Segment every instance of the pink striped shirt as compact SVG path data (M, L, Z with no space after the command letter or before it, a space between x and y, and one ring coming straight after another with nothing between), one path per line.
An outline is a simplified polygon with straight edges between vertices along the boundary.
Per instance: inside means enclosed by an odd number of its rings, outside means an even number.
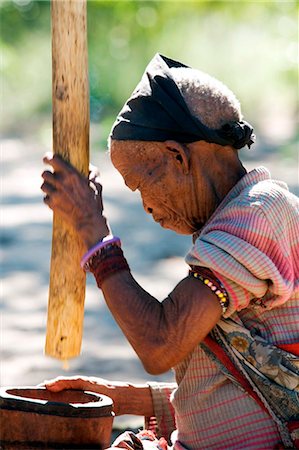
M287 187L284 183L272 180L268 171L264 168L258 168L245 175L229 193L206 224L186 258L188 264L209 267L223 283L230 297L230 305L224 317L233 317L237 322L240 318L248 329L254 330L268 341L275 345L299 342L299 199L288 191ZM177 383L163 384L150 383L157 419L161 434L168 438L175 428L174 449L272 449L281 441L275 424L269 417L247 394L243 392L224 376L198 345L188 357L174 368Z

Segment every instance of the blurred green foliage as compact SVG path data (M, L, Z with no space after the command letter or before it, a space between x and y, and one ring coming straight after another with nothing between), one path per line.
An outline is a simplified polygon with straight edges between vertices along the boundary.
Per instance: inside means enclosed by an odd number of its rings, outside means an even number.
M297 85L298 81L297 63L298 55L298 1L148 1L90 1L88 3L88 25L91 120L101 124L101 141L105 140L114 117L139 80L147 63L157 51L207 72L225 82L241 100L246 119L252 122L266 140L278 142L294 142L298 103ZM51 109L51 62L50 1L19 0L7 1L0 2L1 38L1 81L3 104L2 128L6 133L15 132L49 114Z

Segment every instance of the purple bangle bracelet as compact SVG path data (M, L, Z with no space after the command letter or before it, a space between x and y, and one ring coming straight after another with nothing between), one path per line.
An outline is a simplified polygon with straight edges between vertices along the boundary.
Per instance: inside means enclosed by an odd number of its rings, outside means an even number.
M80 264L82 269L83 269L88 260L98 251L103 248L110 244L117 243L120 245L121 241L120 242L120 238L115 236L115 237L105 241L101 241L94 246L85 253L82 258Z

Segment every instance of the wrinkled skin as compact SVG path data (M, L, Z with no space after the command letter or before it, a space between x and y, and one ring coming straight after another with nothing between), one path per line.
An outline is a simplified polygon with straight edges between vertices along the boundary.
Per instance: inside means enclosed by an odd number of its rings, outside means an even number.
M151 142L111 141L111 160L130 189L140 191L145 211L153 215L154 219L164 227L172 229L178 233L191 234L200 229L208 219L228 192L245 173L236 153L232 148L219 146L201 141L186 145L171 141L161 143ZM181 280L170 294L163 302L159 302L142 288L128 271L121 271L114 274L103 282L102 289L105 300L112 314L139 357L147 371L152 374L163 373L182 361L205 337L218 321L221 316L221 309L217 297L206 285L191 277ZM54 172L46 171L42 174L44 181L42 189L46 195L44 201L48 206L67 220L77 231L88 249L109 233L109 226L103 214L103 207L101 195L102 188L93 174L89 180L83 177L73 168L57 156L47 156L43 161L51 166ZM58 390L72 388L87 389L112 396L118 414L126 414L132 410L130 403L132 398L136 399L132 414L149 415L153 414L153 407L150 390L146 385L134 386L127 383L121 385L100 379L86 379L78 376L76 379L62 379L46 384L49 390ZM118 300L121 291L122 301ZM135 320L142 316L142 321Z
M231 188L245 172L238 159L236 151L229 147L224 147L202 141L184 145L174 141L156 142L121 141L111 141L110 153L112 162L116 168L121 174L127 186L132 190L139 190L145 211L153 216L154 220L164 227L172 230L180 234L191 234L201 229Z
M44 181L41 188L46 194L44 201L49 207L57 212L61 217L72 225L77 231L81 238L88 248L110 233L106 220L103 214L102 191L102 187L98 181L98 173L94 168L90 171L88 179L83 176L71 166L57 155L47 154L44 158L44 163L51 165L54 171L44 171L42 175Z
M140 415L149 416L153 415L152 399L147 385L137 384L131 384L123 382L112 382L102 378L81 376L65 377L60 376L50 381L45 381L44 384L48 389L54 392L58 392L65 389L77 389L90 391L105 395L112 399L114 405L113 410L116 416L124 414Z

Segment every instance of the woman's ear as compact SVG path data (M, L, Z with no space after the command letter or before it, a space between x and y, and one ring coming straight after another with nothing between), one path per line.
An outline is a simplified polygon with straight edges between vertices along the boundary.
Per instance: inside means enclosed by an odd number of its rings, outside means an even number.
M189 173L190 165L190 152L189 148L185 145L178 142L176 141L168 140L164 142L166 149L170 154L171 152L172 157L175 158L176 163L182 168L184 174L186 175Z

